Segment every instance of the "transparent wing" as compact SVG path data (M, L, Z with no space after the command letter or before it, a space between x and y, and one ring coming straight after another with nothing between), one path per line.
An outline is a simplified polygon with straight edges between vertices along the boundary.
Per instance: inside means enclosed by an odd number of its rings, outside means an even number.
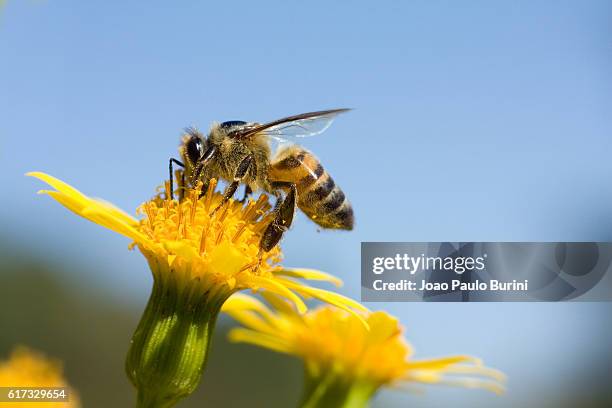
M322 133L330 127L336 117L340 112L335 113L329 113L301 119L297 119L292 121L279 124L264 130L263 132L269 136L282 139L293 138L300 138L314 136Z
M263 133L272 138L282 141L287 141L293 138L299 138L308 137L320 134L329 128L336 116L349 110L347 109L335 109L333 110L310 112L281 119L265 124L246 127L239 131L234 137L248 137L258 133Z

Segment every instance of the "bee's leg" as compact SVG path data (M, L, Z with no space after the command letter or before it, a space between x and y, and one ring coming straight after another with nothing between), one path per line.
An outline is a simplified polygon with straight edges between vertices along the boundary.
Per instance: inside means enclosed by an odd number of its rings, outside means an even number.
M253 192L249 185L248 184L245 188L244 196L243 197L240 201L242 203L244 203L252 192Z
M195 166L193 170L192 180L193 182L198 181L206 164L207 164L216 152L216 146L212 145L199 157Z
M216 152L216 147L213 145L208 148L198 159L196 163L191 175L191 187L194 188L198 180L200 180L201 176L206 164L211 160L213 156ZM208 188L209 184L209 180L203 180L203 182L200 193L198 198L202 198L206 192Z
M228 185L223 194L223 198L219 204L210 214L211 217L233 196L237 189L242 179L247 173L253 161L253 155L248 155L239 165L234 177L233 181Z
M210 181L211 180L204 180L200 189L200 193L198 198L202 198L206 193L209 187Z
M173 171L173 164L175 164L185 169L185 165L180 161L174 158L170 158L169 161L169 181L170 187L169 185L170 192L169 190L170 195L169 199L173 199L173 180L174 176ZM183 182L183 186L184 184L184 180Z
M277 200L277 203L274 210L275 216L264 232L260 241L260 250L267 252L276 246L282 237L284 232L288 230L292 223L295 212L297 195L296 185L293 183L277 182L272 184L275 187L289 190L285 198Z

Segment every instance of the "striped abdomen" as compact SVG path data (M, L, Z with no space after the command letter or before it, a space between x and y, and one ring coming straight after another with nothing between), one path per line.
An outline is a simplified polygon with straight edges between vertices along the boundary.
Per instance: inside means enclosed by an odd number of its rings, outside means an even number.
M271 165L269 172L269 181L281 181L295 183L298 195L297 206L310 218L323 228L352 230L354 220L352 207L343 192L313 154L299 146L291 146L278 153Z

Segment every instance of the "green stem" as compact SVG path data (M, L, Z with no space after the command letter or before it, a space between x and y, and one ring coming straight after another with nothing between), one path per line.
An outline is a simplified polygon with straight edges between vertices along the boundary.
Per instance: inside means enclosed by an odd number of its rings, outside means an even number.
M370 398L375 394L377 387L369 383L356 381L331 370L315 375L305 370L305 384L301 401L299 405L300 408L326 408L330 407L339 408L364 408L368 407Z
M211 296L209 292L203 291L197 279L187 286L178 284L174 277L165 277L156 276L151 294L146 308L132 339L126 362L126 373L137 389L138 393L136 407L141 408L168 408L173 406L181 399L191 394L199 383L208 355L211 340L218 314L222 305L231 293L224 293Z

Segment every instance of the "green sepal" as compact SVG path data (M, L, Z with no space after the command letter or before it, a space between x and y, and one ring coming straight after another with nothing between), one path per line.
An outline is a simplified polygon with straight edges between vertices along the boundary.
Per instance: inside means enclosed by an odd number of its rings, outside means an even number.
M126 371L130 380L137 389L137 407L145 408L165 408L174 406L179 400L191 394L199 384L209 352L211 340L217 318L222 305L232 292L203 290L199 280L194 280L187 284L177 282L174 276L164 277L158 275L154 280L153 289L144 313L132 338L126 361Z

